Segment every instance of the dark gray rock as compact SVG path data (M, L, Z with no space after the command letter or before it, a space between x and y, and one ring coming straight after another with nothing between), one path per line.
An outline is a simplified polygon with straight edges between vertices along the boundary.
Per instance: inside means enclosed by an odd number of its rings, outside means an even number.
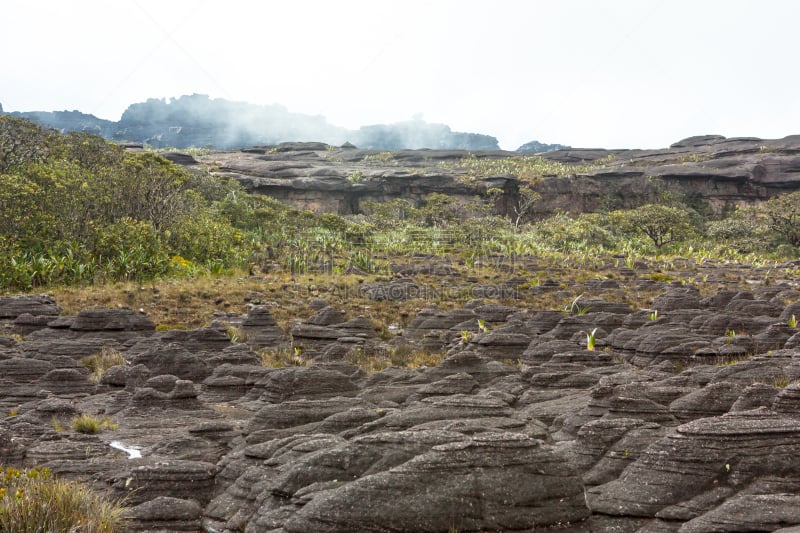
M208 503L213 495L214 487L214 478L218 471L215 465L197 461L173 460L154 460L142 459L142 463L120 471L116 473L112 486L119 495L126 497L126 501L133 505L137 505L164 496L186 500L194 500L202 506Z
M251 395L258 394L261 400L271 403L278 403L286 401L304 399L309 400L324 399L339 396L355 396L358 391L357 385L352 381L351 377L337 370L327 368L323 365L315 365L310 367L287 367L273 370L265 375L253 385Z
M105 349L120 349L119 343L113 339L98 337L88 337L72 336L57 330L44 329L34 332L24 341L19 344L18 348L26 357L45 360L57 366L74 366L78 360L98 353Z
M304 399L264 405L251 419L245 430L248 444L258 443L299 433L320 433L319 423L336 414L359 408L369 408L375 413L376 407L360 399L343 397L311 400ZM297 428L292 431L283 431L291 428Z
M698 289L691 287L671 287L668 291L653 300L652 307L662 313L668 311L691 309L696 309L701 307L701 299Z
M364 477L338 488L334 485L318 493L283 525L284 529L291 532L359 530L382 530L445 531L454 528L461 530L528 530L568 522L579 522L589 516L579 478L567 470L555 454L537 441L517 434L498 433L478 435L466 441L436 446L432 450L388 471ZM258 518L250 530L256 531L260 524ZM351 504L355 501L362 502L357 507Z
M134 530L149 530L188 531L195 532L201 529L201 521L203 510L197 501L183 499L167 496L160 496L132 507L129 511L129 520L128 527Z
M669 410L679 420L683 422L695 419L724 414L730 410L733 405L740 397L743 392L743 388L740 384L724 381L718 381L673 401L669 406Z
M133 365L143 364L154 375L165 374L177 376L183 379L200 382L210 375L211 371L203 358L190 352L180 343L151 343L149 349L136 353L127 352L127 356Z
M341 312L330 306L327 306L306 320L304 323L319 326L330 326L344 322L345 318Z
M119 331L155 331L155 325L145 314L137 313L129 309L99 309L97 310L85 310L78 312L69 329L80 332Z
M666 507L694 498L720 483L743 485L761 476L797 476L800 472L795 456L800 450L800 422L761 409L696 420L678 427L675 431L652 444L639 459L627 467L618 479L588 490L589 505L593 511L610 515L651 517Z
M717 507L683 524L678 531L682 533L696 533L714 531L737 532L766 531L773 531L793 526L800 526L800 495L794 494L745 494L735 496L723 502Z
M269 310L268 306L256 306L250 310L241 324L241 328L247 337L247 344L258 347L272 347L286 343L288 343L288 338L285 333L278 325Z
M471 344L471 348L481 355L494 360L507 360L516 361L522 358L523 354L531 342L531 337L526 334L510 331L517 328L508 328L508 330L492 330L485 334L478 336Z
M51 296L47 295L27 295L23 296L0 296L0 319L15 319L24 314L28 314L34 316L44 316L53 317L58 316L61 312L61 308Z

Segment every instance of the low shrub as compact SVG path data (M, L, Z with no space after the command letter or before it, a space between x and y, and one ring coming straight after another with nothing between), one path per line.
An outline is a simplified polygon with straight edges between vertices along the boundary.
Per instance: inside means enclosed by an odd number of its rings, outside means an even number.
M126 512L123 504L110 499L78 482L58 479L47 469L20 470L12 468L0 469L0 531L21 533L48 532L115 533L124 529L126 518Z

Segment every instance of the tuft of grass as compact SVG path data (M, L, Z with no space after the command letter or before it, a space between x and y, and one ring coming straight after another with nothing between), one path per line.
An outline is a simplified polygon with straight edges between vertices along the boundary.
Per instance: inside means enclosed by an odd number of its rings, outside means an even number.
M302 357L302 349L298 346L295 347L287 346L277 348L260 350L259 353L261 360L261 365L265 367L276 368L280 368L288 366L307 366L309 361Z
M443 354L439 353L424 351L420 351L412 353L406 365L409 368L433 367L439 365L442 361L444 357Z
M188 325L184 324L169 324L163 323L157 325L155 329L156 331L161 332L169 331L174 330L187 330L192 329Z
M58 479L47 468L39 469L21 470L10 468L0 469L0 531L24 533L31 533L43 531L54 531L92 533L112 533L124 531L126 522L126 509L121 503L110 499L78 482Z
M381 371L393 365L392 358L378 353L369 353L359 347L348 355L345 360L357 366L368 374L373 374Z
M73 418L70 423L70 427L77 432L87 434L94 434L99 433L105 430L116 430L119 426L107 417L97 418L87 414L82 414Z
M776 378L772 381L772 385L777 388L785 388L793 382L786 376L784 375L779 376L781 377Z
M63 432L66 428L64 426L58 419L55 415L54 415L51 420L52 425L54 430L55 431L59 433Z
M384 151L378 153L365 155L362 159L362 162L367 163L374 163L386 165L387 164L397 164L394 153L390 151Z
M521 371L525 369L525 365L520 358L515 359L509 358L503 358L498 361L505 365L519 369Z
M443 354L429 352L424 350L420 351L414 350L411 346L403 344L390 351L369 351L359 348L350 353L345 360L357 366L369 374L380 372L391 366L410 368L432 367L440 364L443 359Z
M563 306L562 311L567 314L576 314L580 316L584 315L589 311L589 307L580 305L578 302L583 298L583 294L580 294L571 301L570 303Z
M98 383L105 371L114 366L126 365L127 363L123 355L119 351L109 347L104 347L100 352L84 357L78 362L91 371L90 379L95 383Z
M247 341L247 334L240 328L233 326L228 326L226 329L226 333L232 344L236 344L243 343Z

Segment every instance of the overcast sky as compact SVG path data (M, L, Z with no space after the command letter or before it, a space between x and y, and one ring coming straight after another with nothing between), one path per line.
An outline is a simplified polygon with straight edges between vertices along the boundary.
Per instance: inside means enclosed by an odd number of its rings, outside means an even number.
M584 147L657 148L694 134L777 138L800 132L800 0L509 0L227 1L125 0L114 1L4 0L2 6L0 101L6 111L78 110L116 121L131 102L196 93L259 104L281 104L294 112L324 115L330 123L348 128L420 118L449 125L454 130L497 136L503 149L513 149L530 140Z

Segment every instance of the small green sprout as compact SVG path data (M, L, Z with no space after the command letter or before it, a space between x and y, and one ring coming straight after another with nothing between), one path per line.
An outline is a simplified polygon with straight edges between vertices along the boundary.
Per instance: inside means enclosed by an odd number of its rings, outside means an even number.
M595 350L596 333L598 328L594 328L591 332L587 334L587 350Z

